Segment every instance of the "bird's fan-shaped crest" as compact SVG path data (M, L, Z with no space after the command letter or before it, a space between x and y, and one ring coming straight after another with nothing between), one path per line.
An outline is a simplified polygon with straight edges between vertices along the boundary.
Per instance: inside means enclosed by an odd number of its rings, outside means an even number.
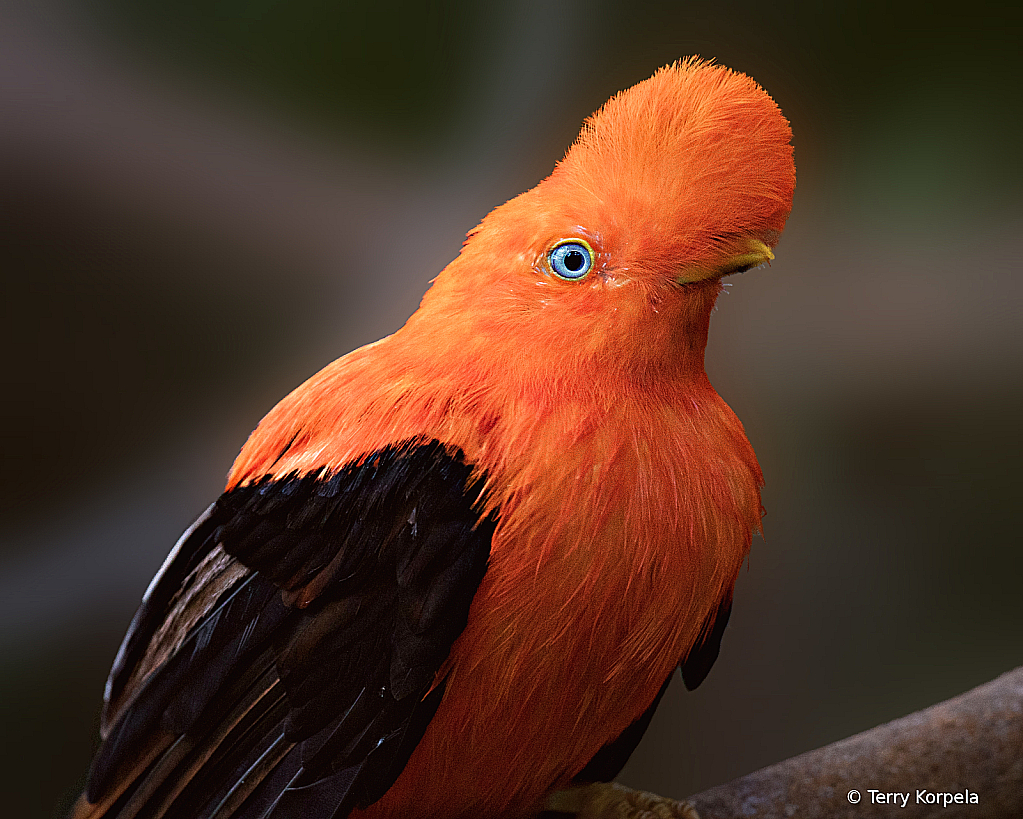
M616 95L586 121L579 136L549 181L564 183L586 193L589 206L614 207L637 223L677 234L686 245L720 236L752 236L774 246L789 214L795 182L791 129L773 99L751 78L705 61L692 59L665 66L648 79Z

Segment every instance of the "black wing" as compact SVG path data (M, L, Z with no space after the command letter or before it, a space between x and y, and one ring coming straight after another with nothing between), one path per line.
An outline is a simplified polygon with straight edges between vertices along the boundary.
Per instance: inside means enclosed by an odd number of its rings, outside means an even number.
M379 799L399 775L439 704L444 685L433 687L435 676L466 623L471 600L486 570L495 517L481 518L477 507L482 484L462 458L435 441L389 447L331 474L265 480L226 492L184 536L147 592L108 680L102 744L91 769L86 798L77 808L77 816L158 817L335 817Z

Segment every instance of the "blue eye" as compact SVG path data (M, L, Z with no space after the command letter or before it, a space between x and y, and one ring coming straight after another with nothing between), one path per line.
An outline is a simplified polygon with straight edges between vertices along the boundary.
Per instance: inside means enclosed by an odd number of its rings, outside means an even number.
M579 280L586 276L593 264L595 254L589 244L582 240L573 239L561 242L550 251L548 257L551 269L558 277L568 280Z

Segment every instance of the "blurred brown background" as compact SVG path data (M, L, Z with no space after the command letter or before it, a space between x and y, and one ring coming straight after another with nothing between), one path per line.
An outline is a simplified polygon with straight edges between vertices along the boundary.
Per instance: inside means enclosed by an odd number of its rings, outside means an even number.
M697 693L674 687L622 781L679 797L952 696L1023 662L1019 517L1023 382L1020 14L992 4L817 3L415 3L103 0L29 3L0 4L0 269L4 271L3 516L0 534L0 772L7 816L58 816L80 787L94 744L103 678L144 587L178 534L216 494L245 435L278 398L330 360L399 327L479 217L548 174L592 109L677 57L697 53L753 75L771 92L793 124L799 180L792 218L771 269L736 277L716 312L707 364L713 381L743 420L766 472L767 542L756 541L718 666Z

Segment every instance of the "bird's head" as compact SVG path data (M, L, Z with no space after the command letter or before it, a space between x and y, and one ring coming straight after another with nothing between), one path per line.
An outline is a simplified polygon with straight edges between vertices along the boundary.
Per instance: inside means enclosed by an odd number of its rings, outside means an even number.
M457 322L461 347L475 357L514 360L523 373L549 375L556 368L619 370L645 377L663 376L665 368L700 368L710 312L720 288L719 278L769 262L791 207L795 178L789 125L772 99L752 78L693 58L664 68L648 79L614 97L586 121L576 141L548 179L490 213L469 236L460 256L440 275L423 301L422 319L434 326Z
M648 79L612 98L589 120L554 172L537 186L495 209L469 235L460 254L437 278L417 311L397 334L339 359L281 402L254 433L235 466L232 480L343 463L378 446L424 434L456 445L475 458L512 449L543 452L546 434L577 436L602 420L608 408L631 413L628 398L658 392L666 402L633 402L634 406L677 406L680 391L694 400L710 388L702 367L710 315L724 276L769 262L790 210L795 180L789 125L772 99L751 78L693 58L664 68ZM506 448L487 449L490 430L498 423L511 424L502 433Z

